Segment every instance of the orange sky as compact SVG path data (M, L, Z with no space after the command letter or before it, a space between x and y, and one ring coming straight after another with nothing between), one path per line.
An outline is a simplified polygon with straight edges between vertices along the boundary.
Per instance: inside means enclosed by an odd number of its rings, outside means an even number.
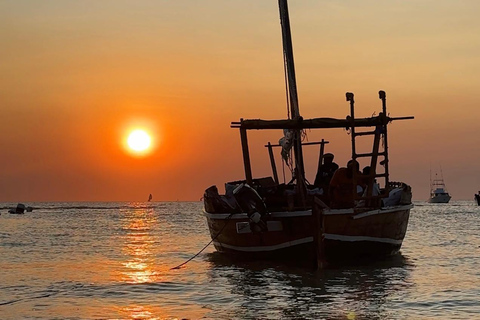
M244 178L238 132L228 126L240 118L286 118L280 26L276 0L145 1L107 0L103 1L9 0L0 2L0 147L0 201L145 201L151 192L156 200L200 200L205 188L216 183L222 191L224 181ZM480 68L480 1L329 1L293 1L289 3L301 114L305 117L345 117L349 111L344 94L348 91L355 92L357 116L369 116L382 108L377 93L380 89L387 91L388 108L392 116L415 115L415 120L396 122L389 127L391 168L391 179L412 184L415 200L425 200L429 195L429 170L441 168L453 200L470 199L480 188L479 80ZM146 157L133 157L121 147L127 130L136 125L147 126L157 147ZM268 155L263 145L268 141L277 142L281 132L251 132L251 148L255 176L270 175ZM343 130L309 132L309 141L324 138L331 141L326 150L335 153L338 164L345 165L350 153L348 136ZM318 149L307 150L307 178L313 180Z

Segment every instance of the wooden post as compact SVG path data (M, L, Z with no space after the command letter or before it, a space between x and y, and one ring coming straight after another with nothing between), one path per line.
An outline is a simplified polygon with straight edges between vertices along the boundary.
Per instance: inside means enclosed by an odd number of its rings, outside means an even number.
M320 149L318 165L317 172L319 172L321 165L322 165L324 152L325 146L324 147L325 143L324 139L323 138L320 143Z
M346 96L346 100L350 102L350 127L351 133L352 153L352 159L355 160L356 158L355 138L355 128L354 119L355 121L354 112L354 94L347 91Z
M295 167L295 172L297 181L296 188L297 186L298 197L303 208L306 209L307 205L307 201L306 197L307 193L305 179L302 171L297 167L296 169Z
M274 156L272 146L270 142L268 142L268 145L267 145L270 158L272 170L274 180L277 185L279 183L277 171Z
M252 180L253 182L252 176L251 165L250 161L248 143L247 134L247 130L243 128L240 128L241 141L242 147L243 158L244 162L245 176L247 183L247 184L252 185Z
M357 156L356 151L355 137L356 139L355 128L354 103L354 94L350 92L346 92L346 100L350 102L350 128L352 152L352 161L356 161ZM354 200L358 198L357 193L357 172L354 168L353 173L353 187L352 191L353 197Z
M380 134L379 130L380 128L378 127L374 136L374 141L372 151L372 155L370 165L370 170L367 188L367 198L371 197L372 195L374 182L375 180L376 168L378 159L378 155L380 140ZM372 201L369 201L370 206Z
M389 191L389 166L388 147L387 126L387 124L386 119L383 126L383 139L384 151L385 157L384 155L385 177L385 189L387 196ZM379 90L379 97L382 101L382 107L383 117L387 118L386 101L386 95L385 91L381 90L380 92Z
M326 267L327 263L325 254L324 241L324 231L325 233L324 218L323 211L326 206L318 197L315 197L313 202L312 215L314 226L314 242L313 246L314 254L314 265L316 270L322 269Z

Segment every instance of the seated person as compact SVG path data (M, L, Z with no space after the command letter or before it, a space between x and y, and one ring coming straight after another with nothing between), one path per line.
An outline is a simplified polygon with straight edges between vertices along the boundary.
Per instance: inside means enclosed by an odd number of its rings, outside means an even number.
M326 153L323 157L323 164L320 166L315 178L314 185L315 187L323 189L325 193L335 172L339 167L333 160L334 159L334 155L330 153Z
M350 160L347 164L346 168L343 167L338 169L334 174L330 182L329 188L330 206L332 208L353 208L355 204L355 193L362 193L365 186L362 180L362 174L359 170L359 163L354 160ZM355 187L354 185L354 171L357 179Z
M367 188L366 188L364 193L363 196L367 196L367 189L373 178L372 192L372 196L376 196L380 194L380 189L379 184L378 184L376 179L375 178L370 176L371 172L371 167L369 166L365 166L362 171L363 177L363 182Z
M371 174L371 167L367 166L362 170L362 174L357 180L362 182L364 189L361 195L363 197L378 196L380 193L380 187L375 178L375 173ZM356 207L380 207L380 200L378 199L366 198L368 199L362 199L354 202ZM369 192L369 188L373 189Z

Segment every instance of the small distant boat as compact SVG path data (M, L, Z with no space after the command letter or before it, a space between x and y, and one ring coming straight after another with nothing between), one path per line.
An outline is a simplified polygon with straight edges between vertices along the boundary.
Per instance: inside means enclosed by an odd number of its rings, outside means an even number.
M24 214L24 213L26 209L25 205L21 203L18 203L16 207L16 208L9 209L8 213L9 212L11 214Z
M480 206L480 191L476 194L475 195L475 199L478 205Z
M148 202L150 202L151 201L153 197L152 198L152 194L149 194Z
M437 173L435 173L435 177L433 180L430 175L430 197L428 201L430 203L447 203L450 201L451 197L446 189L445 183L443 178L443 174L441 170L440 171L440 176L439 178Z
M30 206L25 206L24 204L20 203L18 203L16 207L16 208L9 209L8 212L11 214L24 214L26 210L26 212L32 212L33 210L34 209Z

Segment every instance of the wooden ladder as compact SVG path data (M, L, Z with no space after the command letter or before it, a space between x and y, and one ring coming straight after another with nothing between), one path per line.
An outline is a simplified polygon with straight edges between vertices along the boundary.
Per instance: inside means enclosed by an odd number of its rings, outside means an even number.
M350 115L349 119L351 124L350 126L352 149L352 158L355 162L359 158L370 158L370 171L369 175L360 177L358 173L354 169L353 180L354 187L360 178L368 178L367 191L366 195L362 196L358 196L355 186L353 190L355 200L365 200L367 206L379 206L380 199L383 198L388 197L389 191L389 169L388 148L387 129L386 96L385 91L379 91L379 97L382 101L382 112L379 114L380 124L376 126L374 130L357 132L355 125L354 102L354 94L349 92L346 93L346 99L350 104ZM368 136L373 134L373 147L371 153L356 153L356 138L362 136ZM372 195L373 187L376 178L385 178L385 192L375 196ZM384 168L383 172L377 173L377 164L380 156L384 158L380 163ZM380 152L380 142L383 136L383 150Z

